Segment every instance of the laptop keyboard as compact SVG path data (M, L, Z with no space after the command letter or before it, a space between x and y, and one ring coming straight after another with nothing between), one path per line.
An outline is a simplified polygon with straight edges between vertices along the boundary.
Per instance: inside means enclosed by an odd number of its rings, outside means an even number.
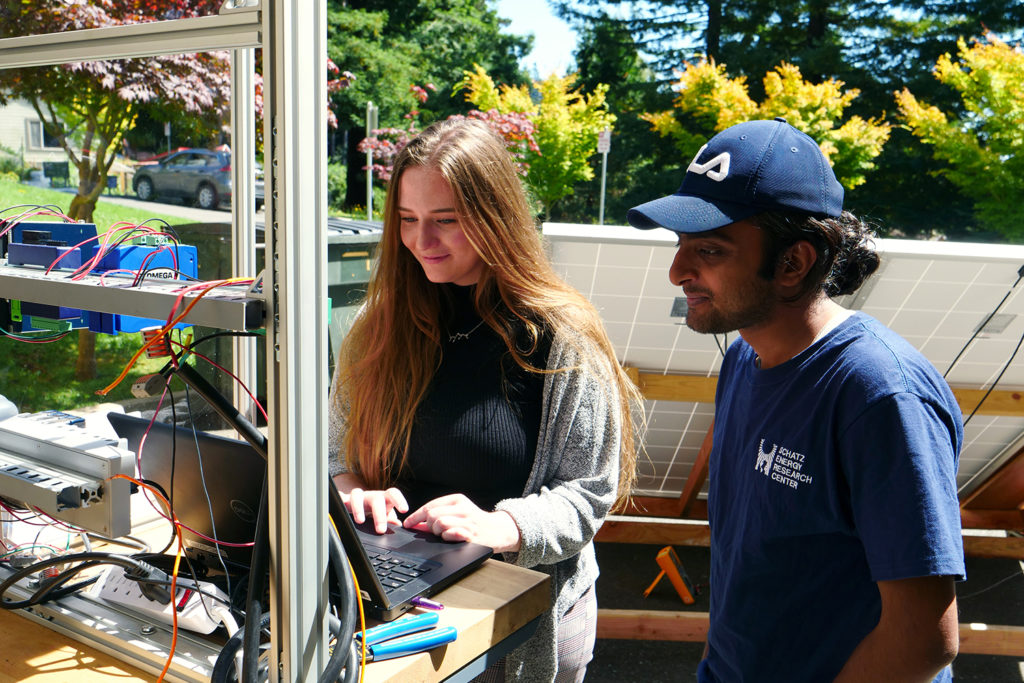
M364 546L376 573L387 594L412 580L421 577L438 564L408 555L404 555L387 549Z

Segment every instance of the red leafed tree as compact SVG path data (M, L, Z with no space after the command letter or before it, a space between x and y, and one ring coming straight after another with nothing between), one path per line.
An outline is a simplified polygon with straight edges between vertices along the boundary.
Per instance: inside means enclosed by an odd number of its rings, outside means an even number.
M0 70L0 98L17 97L30 102L49 134L59 142L78 171L78 189L67 213L70 217L91 222L97 198L106 187L107 174L121 146L123 135L134 124L140 104L155 101L190 112L217 111L225 114L229 105L230 73L227 51L183 54L123 60L81 62L47 67ZM0 33L3 37L63 33L69 31L215 14L222 0L23 0L0 7Z
M122 143L124 133L134 124L140 104L157 101L192 112L228 108L230 91L230 71L227 51L122 60L83 62L46 67L0 70L0 101L13 96L29 101L50 135L58 140L78 172L78 189L66 214L76 219L91 221L97 200L106 185L106 176ZM63 33L69 31L215 14L221 0L23 0L0 4L0 37ZM95 335L86 329L80 331L76 374L80 380L96 377Z

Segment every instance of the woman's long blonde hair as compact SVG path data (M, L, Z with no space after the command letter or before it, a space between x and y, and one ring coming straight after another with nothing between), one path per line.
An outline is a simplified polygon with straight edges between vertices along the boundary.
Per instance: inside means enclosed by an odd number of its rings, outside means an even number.
M482 122L471 120L447 120L431 125L411 141L396 158L385 203L383 232L378 248L378 262L369 282L365 306L342 343L339 356L337 386L332 410L338 411L345 423L344 451L348 468L359 474L370 489L382 489L394 484L406 458L415 413L438 366L441 349L441 293L400 239L398 205L400 181L407 168L422 167L438 171L451 187L460 226L486 266L475 290L475 309L488 326L501 336L514 361L529 371L544 372L526 361L546 329L553 333L572 330L592 342L607 359L621 408L622 440L617 508L626 500L636 477L637 430L633 410L639 404L639 392L619 365L600 318L593 306L555 273L545 253L516 168L501 139ZM533 348L517 348L515 327L524 328ZM503 309L510 311L517 321L509 320Z

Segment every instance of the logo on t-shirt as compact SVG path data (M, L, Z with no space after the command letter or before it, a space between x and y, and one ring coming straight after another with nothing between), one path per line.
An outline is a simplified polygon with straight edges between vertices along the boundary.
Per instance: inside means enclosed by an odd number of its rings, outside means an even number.
M755 471L763 474L773 481L797 490L801 484L811 485L814 477L803 472L805 461L805 455L773 443L770 450L765 451L765 439L761 439L755 463Z

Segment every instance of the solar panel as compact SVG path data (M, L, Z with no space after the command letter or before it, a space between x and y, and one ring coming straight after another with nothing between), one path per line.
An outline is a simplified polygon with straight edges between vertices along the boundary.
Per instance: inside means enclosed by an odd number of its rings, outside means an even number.
M836 299L842 306L867 312L906 338L943 373L949 369L947 380L954 389L989 389L1024 336L1024 284L1017 285L1024 262L1024 246L886 239L875 241L883 264L857 293ZM736 338L698 334L686 327L679 306L680 289L668 282L668 270L674 254L675 235L666 230L641 231L630 227L546 223L543 232L555 269L599 309L620 362L650 373L716 376L722 360L721 347ZM713 404L649 400L644 403L649 423L646 445L649 460L640 464L638 494L679 496L713 416ZM966 428L957 485L966 493L1024 442L1024 417L974 414ZM996 388L1001 391L1024 391L1024 351L1004 372ZM998 312L972 341L975 332L998 306Z

